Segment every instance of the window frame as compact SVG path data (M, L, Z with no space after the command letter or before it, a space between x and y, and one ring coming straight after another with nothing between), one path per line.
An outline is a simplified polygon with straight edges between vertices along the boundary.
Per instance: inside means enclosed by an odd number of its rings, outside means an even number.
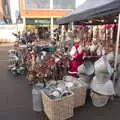
M74 1L74 8L55 8L54 5L54 0L53 1L53 9L56 10L72 10L76 8L76 0L72 0Z
M50 7L50 1L52 0L48 0L49 2L49 3L47 2L49 4L49 8L34 8L30 7L32 8L29 7L28 9L27 5L27 0L26 0L25 1L25 9L28 10L50 10L51 8ZM30 2L31 2L30 6L31 4L32 6L32 0L28 0Z

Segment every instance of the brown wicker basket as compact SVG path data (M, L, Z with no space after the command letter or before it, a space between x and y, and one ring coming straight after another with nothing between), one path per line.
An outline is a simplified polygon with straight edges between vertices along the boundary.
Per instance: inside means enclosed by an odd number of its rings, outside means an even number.
M74 95L72 91L71 94L67 96L57 99L51 99L43 92L42 91L42 95L44 110L45 114L47 115L50 120L64 120L72 117L73 116L74 100Z
M92 102L95 107L102 107L106 105L110 97L110 96L103 95L96 93L92 91L91 93L90 91L90 97L91 95Z
M75 87L77 88L72 88L71 90L74 94L74 105L75 109L77 107L83 106L85 104L86 98L86 92L87 88L85 87Z

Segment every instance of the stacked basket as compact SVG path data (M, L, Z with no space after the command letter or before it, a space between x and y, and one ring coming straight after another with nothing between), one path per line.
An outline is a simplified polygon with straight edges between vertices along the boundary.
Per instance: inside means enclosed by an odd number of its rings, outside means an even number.
M84 105L86 100L86 89L87 91L86 87L77 87L73 89L72 90L73 94L74 92L74 107L76 108Z

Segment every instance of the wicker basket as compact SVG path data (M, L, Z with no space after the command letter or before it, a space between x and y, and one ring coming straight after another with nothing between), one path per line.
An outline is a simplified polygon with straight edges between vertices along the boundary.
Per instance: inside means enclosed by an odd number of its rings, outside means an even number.
M106 105L110 97L111 96L107 96L95 93L96 92L91 92L90 94L92 101L93 105L96 107L102 107Z
M71 94L67 96L57 99L51 99L43 92L42 91L42 95L44 110L45 114L47 115L50 120L64 120L72 117L73 116L74 100L74 95L71 91Z
M87 88L85 87L75 87L77 88L73 88L71 89L74 94L74 105L75 109L77 107L83 106L85 104L86 98L86 92Z

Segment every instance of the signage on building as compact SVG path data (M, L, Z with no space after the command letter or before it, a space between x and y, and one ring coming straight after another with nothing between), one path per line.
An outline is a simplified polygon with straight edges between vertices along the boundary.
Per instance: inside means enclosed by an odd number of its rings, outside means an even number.
M50 25L50 20L48 19L26 19L26 24L29 25Z

